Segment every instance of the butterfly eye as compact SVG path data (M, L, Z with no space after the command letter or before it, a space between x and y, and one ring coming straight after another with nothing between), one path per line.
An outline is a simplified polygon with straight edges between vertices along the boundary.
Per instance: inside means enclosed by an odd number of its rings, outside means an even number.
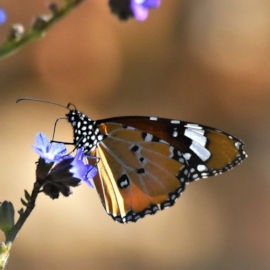
M67 105L67 109L71 110L72 111L77 111L77 109L75 105L71 103L68 103Z

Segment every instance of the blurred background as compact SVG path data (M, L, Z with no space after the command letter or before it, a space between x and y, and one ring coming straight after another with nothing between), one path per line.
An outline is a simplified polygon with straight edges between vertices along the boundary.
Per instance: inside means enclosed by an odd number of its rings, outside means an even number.
M270 123L269 119L270 87L270 2L266 0L165 0L159 9L151 11L148 20L142 23L131 20L123 23L110 13L107 1L92 1L88 0L51 29L44 39L27 45L22 51L0 62L0 151L0 201L9 200L13 202L17 210L21 207L20 200L24 189L31 190L35 177L35 163L38 157L31 149L36 133L41 132L51 136L55 119L64 115L65 110L52 105L28 102L15 104L16 99L23 96L29 96L46 99L64 104L72 101L82 111L94 119L125 115L153 115L197 122L224 130L244 140L249 157L242 165L223 175L190 184L174 207L141 220L137 223L125 225L116 223L106 214L95 190L85 185L80 185L68 199L63 197L54 201L43 195L39 196L36 208L20 232L13 248L7 269L34 270L108 269L207 270L226 269L265 270L270 268L270 188L269 175ZM10 24L19 22L28 27L37 15L47 12L49 0L1 1L0 5L7 11L8 20L0 29L0 40L4 40ZM72 140L72 129L63 121L57 130L57 139Z

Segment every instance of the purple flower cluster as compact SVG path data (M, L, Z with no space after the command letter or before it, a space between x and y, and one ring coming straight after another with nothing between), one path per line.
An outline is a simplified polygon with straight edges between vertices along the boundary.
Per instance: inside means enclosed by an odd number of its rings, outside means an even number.
M37 177L37 181L43 186L43 192L49 196L54 199L59 197L60 192L65 196L68 196L72 193L71 188L79 185L81 181L86 182L90 187L94 187L93 186L90 180L97 174L97 168L91 165L84 162L85 156L83 152L83 148L78 149L76 153L75 157L66 154L67 151L65 145L62 143L51 143L44 133L38 133L36 137L35 143L36 145L32 147L34 150L40 157L37 167L36 173Z

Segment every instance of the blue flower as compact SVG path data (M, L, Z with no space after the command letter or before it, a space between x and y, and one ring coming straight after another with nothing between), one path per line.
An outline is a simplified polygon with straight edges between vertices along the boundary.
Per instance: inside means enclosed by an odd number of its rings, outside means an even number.
M62 143L50 143L49 139L47 138L45 134L41 133L38 133L35 140L36 146L32 145L32 147L37 154L43 159L44 159L46 163L58 162L63 159L63 155L67 152L65 145Z
M160 6L160 0L130 0L130 7L132 11L135 18L140 21L144 21L148 16L148 9L151 8L156 8Z
M97 173L97 168L89 164L85 164L84 160L85 156L83 152L83 147L77 150L75 157L69 155L65 155L67 150L63 143L51 143L44 133L38 133L35 140L36 146L32 146L35 152L39 154L40 158L38 162L36 171L37 181L42 185L44 193L49 196L53 199L58 198L60 193L66 196L68 196L73 193L71 187L75 187L79 185L81 181L86 182L90 187L94 187L90 181Z
M75 157L71 163L71 169L69 170L73 175L74 178L77 178L84 181L85 182L91 187L93 188L93 186L91 182L88 180L94 178L97 173L97 168L89 164L85 164L83 160L85 156L84 157L83 148L82 146L77 152Z
M0 25L4 23L6 21L7 15L6 17L6 13L0 6Z

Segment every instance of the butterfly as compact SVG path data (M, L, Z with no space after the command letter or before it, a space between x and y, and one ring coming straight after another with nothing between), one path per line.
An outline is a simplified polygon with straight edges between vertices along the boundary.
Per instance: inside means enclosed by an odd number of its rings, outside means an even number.
M243 149L243 142L226 132L213 128L195 123L156 117L130 116L118 117L99 120L93 120L75 108L65 115L73 127L74 143L77 147L83 147L85 153L97 158L98 173L93 180L102 203L107 213L116 221L122 223L135 222L144 216L154 214L158 211L174 205L175 201L185 189L186 184L199 179L224 173L237 165L248 156Z
M95 121L79 111L71 102L66 106L49 101L26 97L17 100L17 102L25 100L43 102L53 104L69 110L65 118L56 119L55 128L58 120L67 119L73 129L73 144L78 148L82 147L85 154L89 156L88 161L92 164L94 156L98 172L93 180L102 203L107 213L116 221L122 223L135 222L147 215L153 215L158 211L174 205L175 201L185 189L186 185L193 181L220 174L229 170L243 161L248 156L243 149L244 143L235 137L223 131L199 124L177 120L156 117L128 116L109 118Z

